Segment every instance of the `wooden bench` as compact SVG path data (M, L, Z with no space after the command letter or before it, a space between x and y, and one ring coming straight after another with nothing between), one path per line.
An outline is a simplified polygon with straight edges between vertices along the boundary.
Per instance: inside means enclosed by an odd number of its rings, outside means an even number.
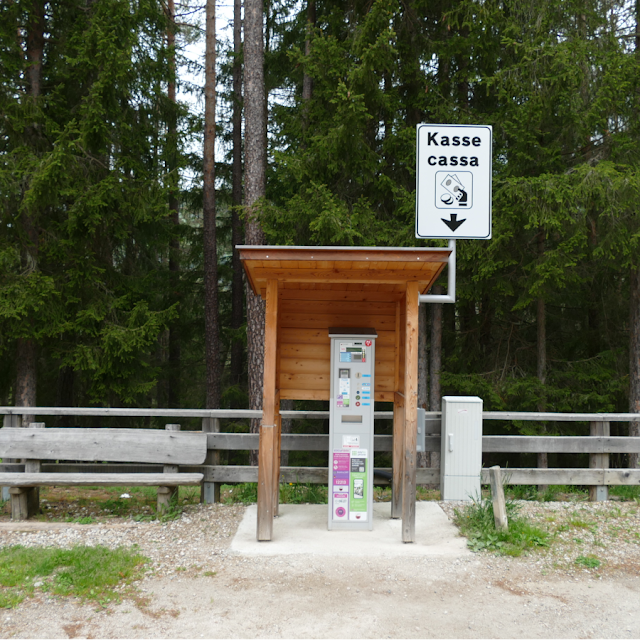
M23 520L39 511L39 486L158 486L157 505L159 512L167 509L173 496L177 494L178 486L202 484L203 473L178 473L178 465L198 465L205 461L207 450L207 434L200 432L179 432L180 425L166 425L166 430L87 428L44 428L44 423L31 423L29 428L0 428L0 458L24 459L25 472L0 472L0 486L9 486L12 520ZM72 460L82 462L111 462L164 464L163 473L45 473L40 471L42 460Z

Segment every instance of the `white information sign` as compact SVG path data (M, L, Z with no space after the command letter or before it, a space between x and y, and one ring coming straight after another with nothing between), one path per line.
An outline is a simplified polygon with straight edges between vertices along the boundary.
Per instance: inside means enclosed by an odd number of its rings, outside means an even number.
M420 124L417 129L416 238L470 239L491 239L492 148L492 126L482 125Z

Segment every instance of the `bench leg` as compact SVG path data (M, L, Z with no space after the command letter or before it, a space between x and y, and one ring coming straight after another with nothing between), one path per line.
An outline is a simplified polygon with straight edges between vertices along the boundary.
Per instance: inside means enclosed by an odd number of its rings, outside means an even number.
M177 503L178 499L178 495L179 487L159 486L157 492L157 513L167 512L170 508L171 502Z
M27 487L11 487L9 491L11 499L11 514L12 520L20 521L28 519L31 515L35 515L39 510L39 489Z

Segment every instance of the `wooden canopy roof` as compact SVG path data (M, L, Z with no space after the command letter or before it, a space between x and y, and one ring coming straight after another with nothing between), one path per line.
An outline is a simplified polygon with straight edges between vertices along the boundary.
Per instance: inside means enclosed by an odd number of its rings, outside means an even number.
M248 246L237 246L253 291L266 299L267 280L274 279L278 281L281 289L299 290L362 291L377 291L389 294L388 299L398 299L403 296L408 282L418 282L421 286L421 293L427 291L443 269L451 252L450 248L399 248L361 247L310 247Z
M369 327L376 331L374 400L394 402L393 475L392 517L403 517L403 542L415 541L415 472L417 417L418 310L420 293L426 293L448 262L451 248L308 247L238 246L238 250L252 290L266 300L264 346L263 416L260 432L257 539L271 540L274 515L278 513L281 420L279 410L281 399L330 400L330 346L329 331L331 327L351 328Z

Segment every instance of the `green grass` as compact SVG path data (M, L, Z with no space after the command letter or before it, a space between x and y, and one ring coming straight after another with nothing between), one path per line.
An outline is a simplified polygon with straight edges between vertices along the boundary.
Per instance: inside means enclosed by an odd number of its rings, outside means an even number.
M523 500L547 502L558 501L580 501L587 500L588 496L588 492L583 488L579 486L567 485L548 485L543 492L538 491L537 485L509 485L505 487L505 494L509 499L516 500Z
M621 485L619 486L609 486L609 495L616 496L622 498L627 501L636 500L634 501L640 502L640 486Z
M41 491L41 506L43 514L35 517L42 519L53 519L84 524L99 522L112 517L131 518L138 521L159 519L163 521L174 519L180 516L185 505L200 503L200 487L180 487L179 498L170 511L162 514L156 514L157 487L84 487L65 492L62 496L50 493L48 488ZM126 494L130 497L121 497Z
M589 569L598 569L601 565L601 561L594 555L591 554L586 556L578 556L575 560L575 564L583 567Z
M455 522L464 536L468 538L468 547L475 552L485 550L516 557L536 548L549 547L550 537L549 533L531 523L525 518L518 514L518 507L511 501L507 502L508 531L504 532L496 530L491 498L481 498L460 509L455 509Z
M17 606L25 597L33 595L36 590L62 596L73 596L97 602L102 605L120 598L114 587L123 584L128 584L142 576L144 565L148 560L135 549L118 548L113 550L100 546L93 547L79 546L69 549L44 548L40 547L29 548L15 546L0 549L0 608L9 608Z
M221 501L225 504L235 504L239 503L244 504L250 504L257 503L257 483L241 483L236 485L222 485L221 490Z
M280 503L285 504L327 504L328 489L325 484L295 483L280 483ZM236 485L221 485L221 501L226 504L253 504L257 502L257 483L241 483ZM417 486L417 500L440 500L440 491L429 490L422 486ZM391 487L374 487L374 502L389 502L391 498Z
M306 483L282 483L280 486L280 502L284 504L327 504L327 499L328 491L326 486Z
M327 487L324 485L320 485L308 483L281 483L280 488L280 503L285 504L327 504ZM221 488L221 499L226 504L252 504L257 502L257 483L242 483L235 485L223 485Z

